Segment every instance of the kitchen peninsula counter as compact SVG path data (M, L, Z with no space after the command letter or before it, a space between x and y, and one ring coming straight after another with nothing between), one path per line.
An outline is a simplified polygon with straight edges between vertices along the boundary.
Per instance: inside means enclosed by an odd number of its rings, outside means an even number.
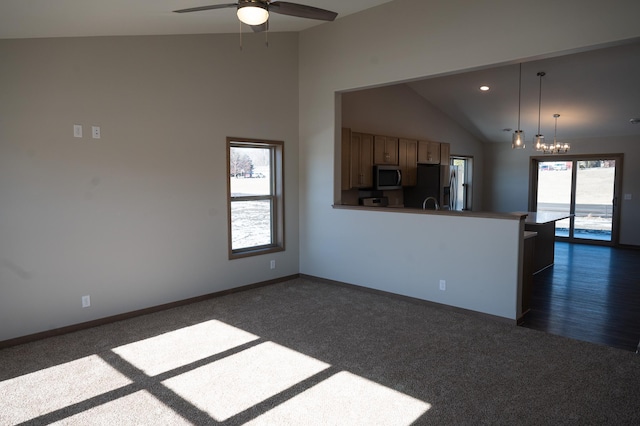
M362 258L361 265L367 264L368 252L385 254L388 250L384 245L380 245L381 235L388 236L390 242L402 245L409 255L401 262L389 262L385 267L385 273L395 276L403 272L408 262L417 266L409 269L410 280L402 290L403 295L447 304L499 316L517 321L529 307L532 271L532 262L526 262L527 247L535 243L535 235L524 230L526 213L479 211L425 210L400 206L367 206L333 203L336 225L344 235L351 227L371 230L364 238L366 242L377 245L356 258ZM456 284L461 299L450 304L449 293L443 294L438 289L438 279L452 279ZM363 241L351 241L347 233L344 237L344 250L362 253ZM429 274L435 285L425 290L421 267L428 265ZM459 238L452 240L451 228ZM459 269L459 261L468 266ZM458 250L460 242L465 250Z
M451 210L437 210L429 209L425 210L418 208L412 208L399 205L391 205L383 207L373 206L367 206L348 204L334 204L331 206L335 209L384 212L406 213L411 214L441 215L461 217L491 218L513 220L519 220L527 215L527 213L506 213L483 211L471 211L467 210L463 211Z
M525 223L525 230L530 231L537 232L537 236L535 245L534 264L534 274L554 264L555 246L555 230L557 221L572 217L570 213L540 211L542 212L521 212L518 214L526 214Z

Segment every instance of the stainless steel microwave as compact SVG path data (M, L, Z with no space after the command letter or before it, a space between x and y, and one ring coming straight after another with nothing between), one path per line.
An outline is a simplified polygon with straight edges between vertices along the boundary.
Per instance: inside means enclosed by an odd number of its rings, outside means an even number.
M402 189L402 172L398 166L386 165L373 165L373 190L387 190Z

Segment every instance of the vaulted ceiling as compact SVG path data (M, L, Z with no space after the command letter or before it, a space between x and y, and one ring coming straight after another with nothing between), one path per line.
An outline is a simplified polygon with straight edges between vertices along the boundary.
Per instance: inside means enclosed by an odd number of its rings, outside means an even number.
M615 136L640 135L640 124L631 124L630 119L640 119L640 43L630 43L621 45L522 63L521 127L529 144L538 131L538 121L539 111L541 121L540 130L547 141L552 141L554 134L554 114L560 114L557 125L558 139L605 138ZM421 80L407 84L415 91L452 118L471 133L484 142L510 142L512 132L518 125L519 64L510 64L475 71ZM479 89L483 84L491 88L486 92ZM540 83L539 71L545 73Z
M240 29L234 8L203 11L183 14L172 13L176 10L207 5L237 3L238 0L42 0L1 0L0 5L0 38L67 37L90 36L129 35L191 34L206 33L237 33ZM391 1L392 0L291 0L290 2L331 10L338 13L338 18ZM276 14L270 14L270 30L277 32L300 31L325 22ZM244 31L252 31L244 25Z
M521 126L529 143L538 130L538 106L540 82L537 72L546 72L542 80L541 129L547 140L553 140L554 124L553 114L558 114L558 139L599 138L640 134L640 124L631 124L630 119L640 119L640 41L532 61L522 63ZM82 37L86 36L221 33L237 33L241 28L232 8L184 14L172 13L175 9L234 2L225 0L1 0L0 5L0 38ZM407 83L417 93L441 110L483 142L510 142L512 129L518 127L518 64L506 64L473 71L450 74ZM295 2L339 12L338 18L386 3L391 0L295 0ZM270 18L270 30L277 32L301 31L325 22L273 14ZM487 85L491 89L486 92L479 91L479 85ZM245 25L243 31L251 32Z

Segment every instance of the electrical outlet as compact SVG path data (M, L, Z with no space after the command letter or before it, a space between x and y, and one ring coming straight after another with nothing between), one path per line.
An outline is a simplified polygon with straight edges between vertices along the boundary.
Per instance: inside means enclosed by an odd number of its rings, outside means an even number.
M446 280L440 280L439 283L439 288L441 291L445 291L446 289Z
M99 126L92 126L92 138L96 139L100 139L101 135L101 131Z
M276 262L275 260L271 260L270 263L270 269L275 269L276 267Z
M90 296L88 295L84 295L86 296L82 296L82 307L85 308L90 306Z

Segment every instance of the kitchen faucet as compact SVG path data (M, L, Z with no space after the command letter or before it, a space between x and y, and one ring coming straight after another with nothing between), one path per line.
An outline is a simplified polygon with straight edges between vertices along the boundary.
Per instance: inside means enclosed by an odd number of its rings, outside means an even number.
M439 205L437 199L434 197L427 197L423 202L422 208L424 209L422 210L426 210L426 205L429 200L432 200L434 203L435 210L439 210Z

